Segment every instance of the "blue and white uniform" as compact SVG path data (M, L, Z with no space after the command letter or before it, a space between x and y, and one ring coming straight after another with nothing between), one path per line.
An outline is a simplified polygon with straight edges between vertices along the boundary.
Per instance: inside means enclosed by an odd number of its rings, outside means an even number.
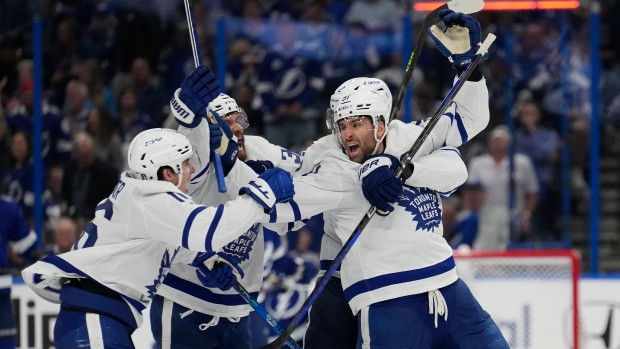
M197 345L203 347L209 343L219 343L227 347L244 348L251 344L250 325L248 315L253 309L233 288L223 291L217 288L207 288L197 279L195 267L180 263L171 266L170 272L158 290L158 294L151 309L151 328L158 344L165 348L172 344ZM254 224L238 238L217 250L236 257L244 274L238 281L256 298L263 282L263 257L264 251L263 228L261 224ZM247 160L269 160L275 166L293 173L300 166L300 156L273 144L258 136L245 136L244 141ZM198 170L188 186L191 195L197 202L207 205L218 205L237 196L238 190L228 187L227 193L219 193L211 165L207 163ZM185 134L195 146L197 156L207 160L209 155L206 148L201 148L200 144L204 144L204 137L208 130L206 122L201 122L194 130L180 127L179 131ZM239 183L245 183L257 175L243 164L247 177ZM236 212L237 216L244 217L246 213L242 210Z
M30 230L21 212L18 204L8 197L0 196L0 234L0 277L0 348L9 347L14 347L16 343L16 335L17 331L14 321L10 294L12 282L12 276L7 271L9 266L8 247L10 245L13 252L28 259L30 254L36 247L37 238L35 233Z
M74 335L66 336L64 331L73 331L77 328L84 328L91 345L103 344L107 346L122 347L131 345L130 335L142 321L142 312L156 292L174 262L186 263L191 262L178 253L180 246L196 251L207 251L218 250L247 231L264 212L264 208L249 196L242 196L230 202L212 207L200 206L170 182L134 179L128 172L124 172L111 195L97 205L96 216L86 227L72 251L58 256L47 257L27 268L22 273L25 281L34 291L47 300L61 304L61 311L55 329L55 342L58 347L71 347L77 345ZM238 191L240 186L235 185L238 176L237 165L228 174L230 190ZM83 315L75 317L77 311ZM242 217L237 212L245 212Z
M425 336L445 336L445 332L421 330L420 339L415 332L415 343L406 336L394 336L389 334L410 332L415 321L398 323L400 317L392 310L419 317L424 325L437 323L437 317L447 315L445 311L446 303L439 288L468 288L458 279L451 248L442 236L441 209L440 194L449 194L466 181L467 171L455 147L466 142L485 128L489 121L488 95L484 79L477 82L468 81L439 121L415 157L413 175L405 181L405 186L395 205L394 211L385 217L375 217L368 224L343 261L340 273L344 295L353 313L358 315L358 347L386 348L393 347L432 347ZM370 207L363 195L358 174L360 164L350 161L335 138L327 136L318 141L305 153L303 170L307 173L295 179L296 194L292 202L278 205L266 221L277 222L303 219L323 211L326 232L321 251L321 266L327 267ZM490 338L502 338L496 326L471 295L461 290L464 298L451 297L447 304L456 308L457 322L471 314L471 326L484 333L490 327ZM400 157L409 149L420 134L425 123L405 124L396 120L389 124L389 132L385 142L385 153ZM419 303L408 302L409 298L418 295L424 299L425 308L420 311ZM461 312L456 298L476 311ZM380 331L381 326L398 331Z

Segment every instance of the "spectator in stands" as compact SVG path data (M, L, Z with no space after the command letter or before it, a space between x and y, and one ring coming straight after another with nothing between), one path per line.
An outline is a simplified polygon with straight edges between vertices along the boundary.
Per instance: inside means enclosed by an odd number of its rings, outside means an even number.
M137 97L137 106L139 111L149 115L152 119L155 126L157 127L161 126L166 116L164 113L164 107L168 105L169 97L158 85L149 62L144 58L138 57L132 62L131 70L132 84Z
M397 19L402 17L402 10L397 1L389 0L353 0L344 18L345 22L349 25L355 23L361 24L370 31L373 32L396 29L400 23Z
M117 130L115 122L110 115L107 109L103 107L95 107L89 112L87 132L94 138L97 155L100 159L118 171L124 170L126 157L122 151L122 142Z
M10 132L6 120L6 113L1 101L2 91L8 82L8 78L4 77L3 79L0 79L0 178L4 178L5 171L8 171L9 163L9 158Z
M479 227L479 213L485 201L485 193L483 185L479 182L471 182L465 184L462 189L462 196L461 205L456 214L455 222L451 230L451 235L450 244L454 250L465 247L470 249L474 247Z
M278 25L276 44L270 47L258 69L258 76L257 95L254 102L265 112L265 137L271 142L287 148L291 148L300 145L300 140L307 138L317 138L317 121L319 113L315 106L318 100L318 94L324 86L324 80L321 75L322 69L318 63L310 59L296 55L301 46L298 40L298 29L295 23L283 22Z
M118 117L119 123L119 135L123 144L122 151L123 157L125 155L130 143L136 135L145 130L155 127L150 116L142 111L138 110L137 97L133 87L126 87L120 92L118 101L119 103L119 113Z
M41 123L42 131L41 135L42 143L42 155L46 165L50 165L56 163L63 163L69 160L71 149L67 143L63 142L61 128L62 117L60 111L55 107L42 100L42 116ZM9 103L6 118L7 125L10 131L14 133L21 130L27 132L31 137L34 126L33 120L34 106L34 82L31 78L21 82L18 90L14 98Z
M67 215L67 206L62 197L62 184L64 173L64 167L56 165L49 168L47 172L46 189L42 196L43 218L43 245L47 245L52 244L54 239L53 234L54 227L61 216Z
M54 227L54 241L53 245L49 246L46 251L46 255L56 255L67 252L71 250L73 245L79 237L79 233L78 226L75 220L69 217L64 216L59 219L56 223Z
M488 138L488 153L472 158L468 166L469 175L468 182L473 183L479 182L484 188L486 195L480 214L478 236L474 243L474 249L495 249L500 250L508 247L511 230L513 240L523 241L529 238L534 228L532 221L532 214L535 210L538 202L538 193L539 189L534 166L527 156L518 153L514 154L514 166L511 172L509 149L512 138L506 126L498 126L491 131ZM514 202L509 202L512 195Z
M117 111L117 103L111 88L105 85L101 74L100 63L97 59L93 59L91 58L79 63L75 66L74 73L78 80L85 84L88 90L89 104L95 107L105 107L108 111L114 115Z
M87 132L78 132L74 138L74 158L65 168L65 172L63 178L63 199L67 202L69 215L76 219L83 219L87 221L94 218L95 209L98 202L107 197L117 183L118 175L117 171L102 161L97 156L93 138Z
M44 61L45 67L44 72L46 75L44 81L49 82L51 103L60 106L65 99L65 85L72 79L71 72L72 68L80 62L85 53L81 42L82 30L77 19L73 16L67 16L60 19L55 29L55 35L52 41L47 57Z
M10 145L10 165L9 169L2 180L2 193L7 195L19 204L22 214L31 226L35 222L33 221L34 207L34 166L32 156L32 141L30 135L23 131L18 131L12 135Z
M63 107L63 119L61 125L62 131L66 140L78 132L85 130L88 122L88 115L93 106L89 102L88 87L82 82L78 80L72 80L67 83L65 97L65 101Z
M539 186L539 198L540 204L536 216L539 226L539 231L550 233L555 225L555 219L557 219L559 214L559 196L554 186L556 169L561 144L559 136L555 130L545 127L541 125L541 111L539 105L533 101L526 101L518 107L517 115L520 126L515 133L514 150L528 156L534 166L538 180Z
M250 125L244 132L245 134L254 135L264 135L263 112L259 109L254 108L252 104L255 94L254 87L250 84L240 84L232 92L231 96L245 112L248 117Z

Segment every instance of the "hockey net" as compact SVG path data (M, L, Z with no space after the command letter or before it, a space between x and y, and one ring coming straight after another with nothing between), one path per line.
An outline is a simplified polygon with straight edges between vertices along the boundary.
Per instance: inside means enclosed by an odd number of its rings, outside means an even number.
M489 313L500 328L511 349L530 348L579 348L579 334L578 287L580 264L578 253L570 250L510 250L501 252L477 251L455 253L458 276L467 283L474 295L485 310Z

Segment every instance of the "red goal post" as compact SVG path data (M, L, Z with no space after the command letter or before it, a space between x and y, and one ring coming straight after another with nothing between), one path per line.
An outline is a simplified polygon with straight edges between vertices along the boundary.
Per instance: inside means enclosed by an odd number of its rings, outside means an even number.
M512 349L527 348L579 348L579 291L580 257L574 250L555 249L553 250L524 250L455 252L457 271L461 279L465 281L484 309L491 315L502 331Z

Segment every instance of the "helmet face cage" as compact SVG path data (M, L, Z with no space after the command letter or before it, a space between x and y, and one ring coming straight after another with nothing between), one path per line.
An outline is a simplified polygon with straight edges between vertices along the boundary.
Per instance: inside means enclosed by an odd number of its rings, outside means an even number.
M128 165L135 178L146 180L157 180L157 173L159 169L164 166L170 166L179 176L178 187L181 183L181 178L183 174L183 162L188 159L193 153L193 148L188 140L184 135L177 131L169 129L156 128L144 131L137 135L132 141L128 150Z
M248 127L249 123L247 115L244 110L240 107L238 105L234 99L226 94L220 93L220 95L210 103L209 102L208 108L213 111L214 111L224 119L224 120L228 121L233 114L237 114L237 118L235 121L244 129Z

